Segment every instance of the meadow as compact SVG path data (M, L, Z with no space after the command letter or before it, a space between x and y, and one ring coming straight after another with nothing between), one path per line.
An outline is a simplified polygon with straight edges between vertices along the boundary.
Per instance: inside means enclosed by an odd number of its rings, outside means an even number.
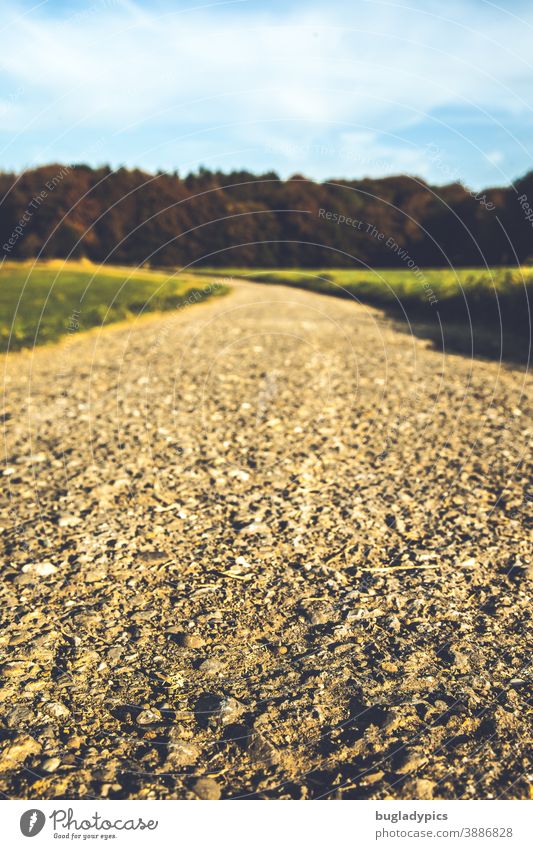
M533 269L528 267L500 268L421 269L416 266L411 269L327 269L321 270L228 268L218 272L236 278L287 285L342 298L350 298L382 308L409 332L431 339L440 347L469 354L527 362L530 354L532 308L533 304Z
M65 262L57 260L35 264L31 262L5 262L0 270L0 349L4 351L31 347L56 341L68 333L132 318L151 311L165 311L196 303L207 298L224 293L229 288L218 281L207 281L194 275L114 266L93 266L80 262Z
M530 348L531 306L533 302L533 268L462 269L327 269L323 270L226 268L222 270L201 268L187 272L92 265L87 262L52 260L45 262L5 262L0 270L0 350L16 350L56 341L73 329L82 330L136 317L147 312L172 310L226 292L229 288L222 280L231 278L292 286L336 297L349 298L382 308L405 330L430 339L443 348L465 353L524 362L528 360Z

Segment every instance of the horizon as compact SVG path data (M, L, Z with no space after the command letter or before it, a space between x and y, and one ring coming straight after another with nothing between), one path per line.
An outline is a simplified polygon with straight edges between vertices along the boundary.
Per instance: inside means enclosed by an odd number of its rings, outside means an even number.
M519 175L508 184L482 186L476 189L468 185L461 179L440 182L432 182L414 173L396 172L377 177L373 177L367 174L355 175L332 176L321 179L295 172L286 176L281 175L273 169L262 171L250 171L244 168L222 169L210 170L201 162L195 169L180 173L178 168L149 170L138 165L127 165L120 163L114 167L108 162L102 162L94 165L87 162L63 162L50 160L24 169L16 170L8 170L0 168L0 175L13 175L18 177L31 172L58 166L69 171L78 168L85 168L95 171L108 168L111 174L116 174L122 170L132 173L138 171L151 177L171 176L183 181L190 177L198 177L203 172L228 176L233 173L246 172L253 178L266 178L281 182L305 182L321 185L333 185L344 182L353 183L368 181L375 182L398 179L409 179L421 185L426 185L431 188L442 189L455 184L460 185L469 193L475 196L484 191L500 190L515 188L515 184L533 172L533 166L529 171ZM260 183L266 179L258 179Z

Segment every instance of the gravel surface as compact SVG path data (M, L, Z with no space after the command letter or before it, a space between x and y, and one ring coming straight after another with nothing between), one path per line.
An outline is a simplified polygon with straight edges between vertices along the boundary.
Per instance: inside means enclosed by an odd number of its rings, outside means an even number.
M523 798L531 796L531 539L528 497L531 398L524 371L438 352L393 325L378 310L285 287L238 283L230 295L209 303L88 334L72 333L61 345L8 356L5 371L2 614L1 791L9 798Z

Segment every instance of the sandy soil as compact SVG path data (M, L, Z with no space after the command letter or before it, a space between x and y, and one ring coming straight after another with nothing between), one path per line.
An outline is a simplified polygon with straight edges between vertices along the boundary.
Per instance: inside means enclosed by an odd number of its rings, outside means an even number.
M8 798L525 798L531 794L531 564L530 497L531 394L524 371L441 353L398 329L374 309L293 289L241 283L229 296L199 306L90 334L72 333L62 345L7 357L3 482L2 659L0 789Z

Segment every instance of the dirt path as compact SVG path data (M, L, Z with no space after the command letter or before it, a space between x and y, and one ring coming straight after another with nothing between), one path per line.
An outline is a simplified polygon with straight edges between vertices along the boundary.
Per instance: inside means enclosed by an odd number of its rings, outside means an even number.
M378 311L294 289L242 283L227 298L98 333L71 335L63 345L8 357L6 377L5 465L2 491L5 562L2 581L3 651L1 789L9 797L288 798L523 798L531 792L531 581L527 451L533 433L524 372L439 353L395 328Z

